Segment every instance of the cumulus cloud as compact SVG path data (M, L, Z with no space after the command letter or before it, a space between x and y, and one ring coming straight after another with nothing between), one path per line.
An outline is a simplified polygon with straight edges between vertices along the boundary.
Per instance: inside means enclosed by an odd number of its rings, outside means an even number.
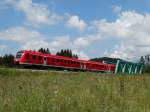
M122 7L120 6L114 5L112 8L113 12L116 13L120 13L122 9Z
M32 40L25 43L21 46L21 49L27 50L31 49L32 50L38 50L40 48L49 48L49 43L48 42L41 39L37 40Z
M84 20L80 19L79 18L78 16L74 15L75 16L70 16L68 21L66 22L66 26L71 27L69 28L74 28L82 32L86 29L87 25Z
M100 40L101 38L101 36L99 35L84 35L86 36L79 37L74 40L74 43L77 47L82 48L86 47Z
M72 52L75 54L77 54L79 58L85 60L89 60L90 59L89 56L82 51L73 50Z
M53 53L57 53L55 52L61 49L69 49L67 48L72 49L74 48L72 42L70 38L70 36L66 35L65 36L61 36L53 37L54 39L49 40L45 39L45 41L43 38L31 41L29 41L25 44L24 45L22 48L25 49L33 49L33 48L37 50L38 49L42 47L46 48L50 48L50 49Z
M97 26L97 27L101 33L108 37L113 37L125 41L123 40L127 40L129 42L139 45L146 45L150 43L150 37L149 39L150 32L149 34L150 29L150 25L149 27L150 21L150 14L146 14L144 15L137 13L134 11L130 12L122 12L122 13L119 17L115 22L109 22L105 20L100 20ZM144 40L146 39L147 41Z
M128 53L125 55L123 51L128 51L128 49L124 49L129 46L133 46L133 48L137 50L135 52L139 51L138 52L137 55L139 55L143 53L143 52L148 53L148 51L150 52L150 48L147 52L146 48L150 47L150 14L142 14L138 13L135 11L123 11L119 16L114 22L110 22L105 19L97 21L95 24L96 27L98 32L106 38L112 38L116 39L126 47L117 48L117 49L118 50L113 52L115 53L112 55L117 57L122 55L120 54L124 55L123 57L125 58L136 57L134 52L130 53L135 56L129 56L129 53ZM122 51L118 51L120 49ZM142 47L142 51L141 49ZM118 55L119 54L121 55Z
M80 59L84 59L82 58L88 59L88 57L84 52L79 50L77 45L74 44L74 40L71 39L69 35L68 35L53 37L53 39L49 40L48 40L47 36L37 31L28 29L25 27L17 26L19 27L15 27L9 28L5 30L0 31L0 40L4 40L8 41L17 42L20 47L20 49L26 49L37 50L42 47L43 48L48 48L52 51L51 52L55 54L58 51L62 49L72 49L74 53L75 51L78 55ZM0 45L0 50L3 50L7 48L7 46L5 45Z
M135 54L134 54L136 50L135 49L133 46L129 46L119 45L115 45L115 50L108 56L115 58L127 59L129 61L133 59Z
M66 36L61 36L55 37L55 39L51 42L50 46L58 48L66 49L67 48L73 48L72 42L69 35L64 35Z
M55 24L59 21L62 20L62 17L57 15L56 13L52 12L49 10L48 9L46 5L42 4L33 3L33 1L31 0L5 0L5 4L10 5L14 7L18 10L23 12L25 15L30 24L34 25L35 26L39 26L40 24L44 24L51 25Z
M3 40L13 41L17 42L21 44L22 43L24 43L31 40L35 40L40 38L44 36L42 35L38 32L33 30L30 30L24 27L13 27L5 30L0 31L0 39Z

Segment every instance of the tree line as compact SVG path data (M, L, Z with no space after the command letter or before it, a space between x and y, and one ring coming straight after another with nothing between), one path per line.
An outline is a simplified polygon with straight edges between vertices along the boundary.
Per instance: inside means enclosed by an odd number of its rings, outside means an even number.
M61 51L59 51L55 54L58 56L62 56L67 57L74 58L78 59L78 55L73 53L72 52L70 49L61 49ZM51 54L50 50L47 48L48 49L41 48L37 51L45 54Z
M144 72L146 73L150 73L150 55L148 54L144 56L141 56L139 63L143 65L144 67Z
M14 65L14 60L15 56L11 54L5 54L4 56L0 56L0 65L3 66L13 67ZM73 58L78 59L78 55L73 53L72 52L70 49L62 49L56 53L57 56L61 56ZM44 49L46 48L41 48L36 51L43 53L44 54L51 54L50 50L48 48Z
M11 67L14 66L14 55L10 54L5 54L4 56L0 56L0 65L3 66L7 66Z

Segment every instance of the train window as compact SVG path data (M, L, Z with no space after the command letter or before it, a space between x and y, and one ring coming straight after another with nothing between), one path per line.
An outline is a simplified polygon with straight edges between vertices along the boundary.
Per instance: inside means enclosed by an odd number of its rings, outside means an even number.
M64 60L65 65L66 64L66 60Z
M21 58L23 51L18 51L20 52L17 52L16 58Z
M36 55L34 55L32 56L33 60L36 60Z
M61 62L63 62L62 58L60 61Z
M27 59L29 58L29 54L28 52L25 56L26 60Z
M47 57L44 57L44 61L47 61Z
M38 58L41 62L42 58L41 55L40 57L39 55Z
M70 61L68 59L68 64L70 64Z
M59 61L59 59L56 59L56 63L60 62Z

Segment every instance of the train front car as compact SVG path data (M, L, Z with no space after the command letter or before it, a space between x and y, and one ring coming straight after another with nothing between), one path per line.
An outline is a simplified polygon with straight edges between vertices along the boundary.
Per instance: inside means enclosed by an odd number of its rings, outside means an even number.
M20 64L24 59L24 57L25 51L18 51L17 53L14 61L15 65L20 65Z

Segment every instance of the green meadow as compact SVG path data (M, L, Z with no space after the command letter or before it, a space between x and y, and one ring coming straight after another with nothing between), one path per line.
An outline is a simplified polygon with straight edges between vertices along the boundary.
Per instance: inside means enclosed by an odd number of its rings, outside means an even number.
M75 72L53 72L47 71L41 72L28 70L24 71L13 69L5 68L1 68L0 71L0 112L150 112L150 74L136 75L113 75L115 74L110 75L97 73L83 72L73 73Z

